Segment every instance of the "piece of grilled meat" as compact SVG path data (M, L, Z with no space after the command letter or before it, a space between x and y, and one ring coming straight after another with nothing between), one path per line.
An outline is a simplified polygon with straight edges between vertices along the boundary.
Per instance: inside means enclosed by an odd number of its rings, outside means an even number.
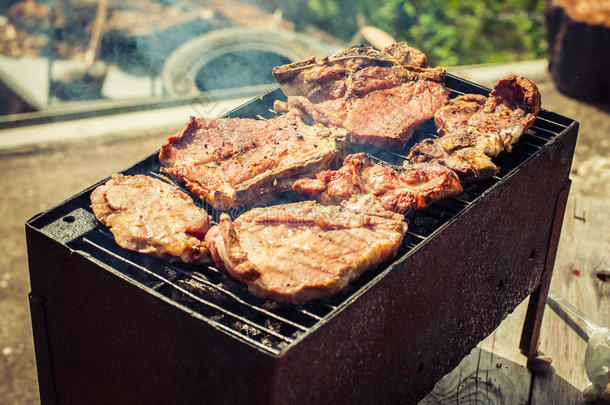
M215 119L191 118L187 126L175 136L169 138L166 144L162 146L159 156L164 171L184 182L191 191L218 209L227 209L234 206L249 204L255 201L260 202L263 197L272 193L290 190L294 178L311 175L339 163L346 154L349 147L349 134L343 129L325 127L319 124L311 126L305 124L297 112L291 112L269 120L231 118Z
M400 245L407 228L402 215L390 212L375 203L369 195L358 199L343 202L339 205L326 206L310 201L252 209L232 221L228 215L222 213L219 225L212 228L205 237L214 261L234 278L248 285L249 290L256 296L288 303L300 303L313 299L332 295L340 291L352 280L367 270L376 268L387 259L394 256Z
M445 71L442 67L429 68L424 54L402 42L378 51L370 47L349 48L329 57L319 59L313 58L274 68L273 74L288 98L287 102L278 101L273 105L277 111L298 110L315 121L331 126L341 127L350 131L355 142L386 148L403 148L418 124L432 117L448 98L448 90L444 87Z
M293 189L303 195L313 196L326 205L349 199L356 195L369 194L386 209L398 213L405 213L411 210L420 210L441 199L460 194L462 189L459 179L454 172L446 167L436 163L413 164L403 168L388 166L374 163L366 153L360 153L347 156L342 167L337 170L326 170L316 174L315 179L298 179L293 185Z
M124 248L165 258L175 257L185 262L205 263L210 261L209 252L204 242L204 236L210 227L210 218L204 210L195 206L191 198L176 186L145 175L127 176L115 173L112 178L92 192L90 197L92 210L99 221L110 228L118 245Z
M535 121L535 116L540 110L541 102L540 94L535 84L529 79L510 75L497 82L489 97L473 94L465 94L450 100L435 113L435 122L441 138L424 140L413 147L409 155L410 163L437 162L446 166L457 172L461 179L469 181L483 179L497 174L498 168L491 160L504 150L510 152L512 147Z

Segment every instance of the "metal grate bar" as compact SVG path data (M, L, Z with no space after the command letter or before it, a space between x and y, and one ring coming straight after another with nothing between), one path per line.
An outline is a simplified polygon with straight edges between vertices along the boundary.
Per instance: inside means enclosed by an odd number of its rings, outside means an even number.
M418 240L421 241L425 240L427 238L424 236L422 236L413 232L409 230L407 230L406 234L413 237Z
M542 147L548 143L548 140L538 136L530 134L524 134L519 141L519 142L523 142L529 145L534 146L537 148L541 148Z
M534 131L531 128L527 130L525 135L523 137L534 138L538 140L543 144L546 144L548 141L548 139L541 136Z
M372 160L376 161L378 163L385 163L385 161L372 154L369 154L369 156L370 156Z
M471 203L469 201L461 199L461 198L458 197L460 196L456 196L451 198L453 198L453 199L458 201L464 204L465 205L470 205Z
M250 304L232 292L205 279L206 278L195 274L191 274L172 265L169 263L168 267L188 277L191 277L197 281L210 287L230 297L239 303L253 310L285 323L303 331L307 330L308 328L271 312L261 307Z
M172 288L187 296L195 301L212 308L222 313L223 309L217 306L201 300L195 295L178 286L174 285L155 273L150 271L144 267L138 265L90 240L86 236L81 239L94 248L103 252L111 257L129 265L145 273L150 276L158 279L158 283L157 290L164 285ZM281 348L266 344L237 331L234 327L226 325L208 316L201 314L209 323L231 335L236 336L248 342L253 345L276 354L281 353ZM267 333L287 343L293 342L291 339L285 338L272 331L268 331L242 317L231 314L226 314L229 318L233 318L240 322L249 325L262 333Z
M212 308L223 314L246 324L256 329L263 331L268 334L288 343L292 342L294 340L249 320L242 316L233 313L213 303L207 301L179 286L164 279L157 274L149 270L145 267L133 262L125 257L119 255L89 239L84 236L83 241L111 256L153 277L157 278L165 283L169 286L199 303ZM259 342L256 343L267 349L267 346ZM249 337L241 334L239 335L247 338ZM212 319L209 320L216 322Z
M283 322L297 329L304 331L308 329L307 327L264 308L251 304L243 299L233 292L214 283L208 280L205 275L197 272L190 272L182 269L175 265L160 260L153 256L151 259L155 260L160 265L168 268L187 277L191 277L199 283L204 284L217 291L220 292L236 301L238 303L252 310L273 318L278 321ZM308 316L314 320L322 319L314 314L310 314L305 311L300 310L297 306L293 306L290 308L303 315ZM215 267L207 265L205 269L211 270L215 273L224 277L227 274ZM114 238L109 234L103 231L102 234L112 240Z
M336 308L336 306L327 303L321 300L313 301L302 304L303 309L313 314L316 314L322 319Z
M560 132L562 132L557 129L561 127L555 127L537 119L534 123L530 128L536 132L539 136L547 137L549 139L554 137Z
M231 298L240 304L252 310L273 318L278 321L283 322L297 329L304 331L308 329L307 327L276 314L262 307L250 304L231 291L224 288L210 281L201 273L185 271L177 266L160 260L153 256L152 259L159 263L160 266L166 267L184 276L192 278L198 282L207 286ZM211 270L220 275L225 275L225 273L212 266L206 266L206 268ZM110 235L104 228L100 233L108 238L114 243L112 235ZM316 320L321 319L315 315L310 317ZM304 315L310 315L296 309Z
M298 306L294 306L293 308L298 311L304 314L317 320L319 320L323 319L323 317L316 314Z
M574 122L573 120L550 111L543 109L541 109L538 115L539 118L549 121L555 124L560 125L566 128Z
M312 318L316 320L320 320L323 318L319 316L308 311L304 309L299 306L293 305L294 306L284 304L285 307L288 307L301 314ZM225 275L225 273L216 268L217 267L207 265L206 269L214 272L221 275Z
M323 319L323 316L320 316L310 311L305 309L298 306L293 307L293 308L304 314L317 320L319 320Z
M553 132L549 130L542 128L532 126L531 128L535 130L538 137L541 137L547 140L547 141L553 138L553 137L557 135Z
M383 153L396 157L402 160L409 160L407 156L397 153L389 151L383 151ZM375 161L379 163L383 163L387 164L388 162L389 161L380 158L373 153L369 153L369 156Z
M540 138L535 138L531 135L525 134L527 135L522 136L517 145L524 145L528 146L537 150L541 148L542 146L546 144L546 142L545 142L541 144Z
M541 111L536 117L536 119L535 124L539 124L553 128L553 132L559 133L568 126L567 125L563 125L562 123L544 118L544 113Z

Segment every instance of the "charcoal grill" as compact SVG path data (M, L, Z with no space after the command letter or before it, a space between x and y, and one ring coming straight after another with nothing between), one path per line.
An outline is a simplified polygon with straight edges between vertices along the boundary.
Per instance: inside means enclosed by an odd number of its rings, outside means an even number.
M570 182L568 177L579 123L543 109L532 126L510 153L502 153L495 161L501 169L498 176L465 186L464 193L407 216L409 227L404 243L393 262L365 274L336 296L299 305L284 305L254 297L241 285L216 268L176 263L124 250L115 244L110 233L96 221L89 207L89 193L103 180L57 206L28 220L26 229L31 285L30 301L40 393L43 403L166 403L271 404L412 403L421 398L481 340L492 332L521 301L531 294L521 345L524 354L534 356ZM232 117L270 117L273 100L284 98L279 88L227 114ZM464 93L488 94L490 90L448 74L446 83L454 96ZM159 175L159 164L155 153L122 173ZM407 149L415 142L436 135L432 119L417 130ZM375 159L398 163L407 150L397 152L375 151ZM235 218L242 210L229 212Z

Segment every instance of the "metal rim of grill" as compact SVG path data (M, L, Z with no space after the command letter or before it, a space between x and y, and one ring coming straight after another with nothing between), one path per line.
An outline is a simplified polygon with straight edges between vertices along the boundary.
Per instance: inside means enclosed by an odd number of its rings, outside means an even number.
M83 253L107 269L118 271L131 282L160 298L179 306L194 316L220 330L270 355L278 356L336 314L369 289L398 263L404 260L465 210L473 206L487 193L492 191L507 177L549 144L574 121L542 109L534 124L515 145L511 153L502 152L494 161L500 169L499 174L481 182L465 184L463 194L442 200L424 210L410 213L405 217L409 228L393 262L367 272L352 282L341 292L327 299L315 300L299 305L280 304L270 300L259 299L248 292L247 287L213 266L195 265L169 261L120 248L107 228L96 222L88 232L66 244L72 249ZM406 158L406 152L415 143L423 139L438 136L431 118L418 128L402 153L384 150L366 151L379 161L398 163ZM282 97L281 91L276 89L228 113L228 117L252 117L269 118L273 113L268 109L274 100ZM451 98L464 93L489 94L489 89L447 74L446 85L451 91ZM60 222L61 226L68 227L76 220L65 206L58 220L56 212L51 219L47 218L54 208L31 220L44 231L53 222ZM156 153L121 173L128 174L145 174L158 177L160 173ZM79 210L92 218L88 198L92 189L108 179L104 179L78 195L68 209ZM216 220L220 212L212 209L194 197ZM248 207L228 212L234 218Z

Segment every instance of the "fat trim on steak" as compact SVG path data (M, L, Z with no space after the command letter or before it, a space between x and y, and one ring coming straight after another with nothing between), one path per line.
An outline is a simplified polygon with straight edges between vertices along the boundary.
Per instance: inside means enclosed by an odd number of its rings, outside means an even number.
M341 127L351 131L353 142L384 148L403 148L419 123L432 117L448 98L448 90L444 87L445 71L442 67L429 68L424 53L403 43L394 44L381 51L368 47L349 48L329 57L313 58L274 68L273 74L288 98L286 102L276 100L274 107L276 111L298 110L303 116L328 126Z
M345 288L349 281L361 275L365 271L376 268L388 259L394 256L400 245L407 228L402 215L385 210L370 197L366 195L335 205L322 205L312 201L300 202L253 209L246 212L233 221L227 214L221 214L220 223L207 233L206 240L215 263L236 279L247 284L251 293L261 298L269 298L281 302L295 304L335 294Z
M271 194L290 190L294 178L309 176L321 170L337 165L347 153L349 148L349 133L342 129L325 127L319 124L306 125L298 114L291 112L269 120L258 120L242 118L198 119L191 117L190 121L177 135L170 137L160 150L159 159L165 172L185 183L189 190L216 208L223 210L262 201Z

